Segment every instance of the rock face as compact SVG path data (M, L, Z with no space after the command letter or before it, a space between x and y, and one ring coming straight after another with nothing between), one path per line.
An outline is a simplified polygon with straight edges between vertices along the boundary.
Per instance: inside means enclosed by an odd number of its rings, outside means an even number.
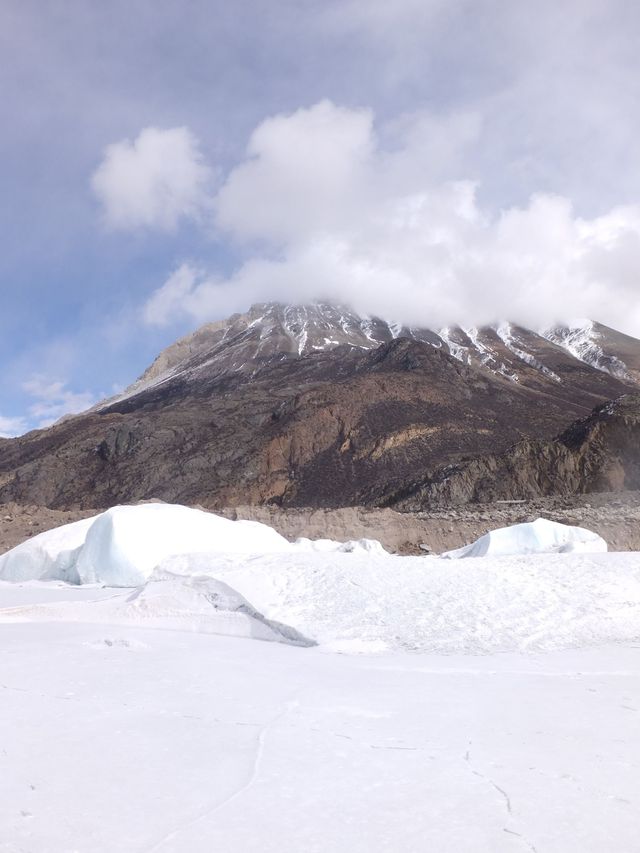
M618 492L640 489L640 394L630 394L595 408L589 417L577 421L552 441L526 439L516 444L503 453L493 454L445 467L424 480L408 486L401 496L398 492L390 501L397 509L414 510L427 506L528 499L551 495L561 496L605 492Z
M234 315L227 320L208 324L164 350L138 380L120 396L99 405L98 409L179 378L188 384L229 376L253 376L268 363L294 360L313 353L327 352L343 345L369 351L399 338L428 344L467 365L479 367L528 387L545 387L551 382L572 384L579 383L583 364L632 384L640 385L640 341L588 320L578 321L566 326L554 326L537 332L506 322L483 328L457 326L435 329L403 326L374 317L362 317L344 307L325 304L289 305L270 303L254 305L247 313ZM601 389L592 389L597 397Z
M495 458L520 439L529 443L532 468L539 453L555 454L553 436L606 400L637 390L636 368L640 376L640 343L589 322L537 334L506 323L486 329L407 329L330 306L267 306L205 327L167 349L126 393L50 428L0 443L0 500L59 508L98 508L150 498L214 508L250 504L272 504L285 507L386 506L423 506L425 501L478 499L476 490L463 485L448 491L440 471L446 464L464 468L466 458ZM606 482L617 488L611 471ZM460 475L459 484L474 476Z

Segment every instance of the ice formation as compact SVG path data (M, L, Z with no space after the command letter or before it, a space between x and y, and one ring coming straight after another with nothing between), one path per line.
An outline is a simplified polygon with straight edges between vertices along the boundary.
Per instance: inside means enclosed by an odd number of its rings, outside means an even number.
M135 506L117 506L94 517L48 531L26 541L0 557L0 579L13 581L58 580L76 584L98 583L115 587L133 587L143 585L157 566L172 556L186 554L240 554L249 555L300 552L330 552L387 554L376 540L354 540L343 543L327 540L300 539L292 544L270 527L257 522L243 520L233 521L211 513L178 505L162 504L144 504Z
M583 528L566 525L545 519L539 518L533 522L523 523L490 531L475 542L459 549L446 552L441 556L452 559L457 558L575 552L588 553L599 553L607 551L607 543L598 534Z

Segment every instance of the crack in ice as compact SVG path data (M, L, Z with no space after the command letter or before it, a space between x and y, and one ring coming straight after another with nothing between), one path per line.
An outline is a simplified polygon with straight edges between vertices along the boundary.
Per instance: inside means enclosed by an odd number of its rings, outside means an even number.
M507 813L509 819L513 819L513 812L511 799L507 791L499 785L490 777L475 769L472 760L470 751L467 750L463 758L473 775L483 780L499 793L504 801L505 806ZM525 836L518 832L507 827L503 827L504 832L518 837L529 849L530 853L537 853L536 847Z
M168 832L160 839L149 847L145 848L146 853L154 853L185 830L194 826L203 820L209 817L228 805L249 790L258 780L263 759L265 742L268 731L299 704L295 698L287 703L282 711L262 726L258 734L253 764L249 778L233 792L220 801L208 806L196 815L185 820Z

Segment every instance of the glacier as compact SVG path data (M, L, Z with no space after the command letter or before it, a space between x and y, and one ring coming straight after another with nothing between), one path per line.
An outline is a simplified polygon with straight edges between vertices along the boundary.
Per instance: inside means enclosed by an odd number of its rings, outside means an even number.
M300 853L408 853L421 850L484 853L599 853L636 849L640 771L637 729L640 708L640 554L573 551L497 555L489 549L478 559L393 556L366 539L348 543L301 540L289 543L265 525L249 526L185 508L150 504L119 508L36 537L0 559L0 850L164 853Z

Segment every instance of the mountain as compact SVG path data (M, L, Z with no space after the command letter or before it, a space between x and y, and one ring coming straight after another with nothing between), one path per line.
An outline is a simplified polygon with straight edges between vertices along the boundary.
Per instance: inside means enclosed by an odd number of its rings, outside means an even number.
M640 384L640 345L637 340L589 320L578 321L566 326L555 326L535 332L509 322L481 328L456 326L436 329L409 327L375 318L359 316L345 307L323 304L294 306L270 303L254 305L247 313L234 315L227 320L208 324L164 350L138 380L120 396L100 405L99 409L148 389L178 380L188 383L234 375L254 376L263 367L275 361L288 361L341 346L370 350L400 338L428 344L465 364L483 368L526 386L535 386L540 379L544 388L550 379L559 384L564 380L580 382L578 361L630 384ZM600 388L593 372L588 372L590 379L580 387L599 398Z
M150 497L212 507L269 502L284 506L391 505L446 466L501 452L522 439L549 440L604 401L638 390L640 379L640 342L588 321L536 332L508 323L482 328L417 329L400 326L329 305L291 306L268 304L202 328L166 349L129 389L92 410L42 430L0 444L0 499L60 508L99 507Z
M630 394L597 407L588 417L577 421L552 441L525 439L500 454L491 454L446 467L426 479L409 485L389 499L396 509L415 510L427 506L528 499L552 495L558 496L630 490L640 490L640 394Z

